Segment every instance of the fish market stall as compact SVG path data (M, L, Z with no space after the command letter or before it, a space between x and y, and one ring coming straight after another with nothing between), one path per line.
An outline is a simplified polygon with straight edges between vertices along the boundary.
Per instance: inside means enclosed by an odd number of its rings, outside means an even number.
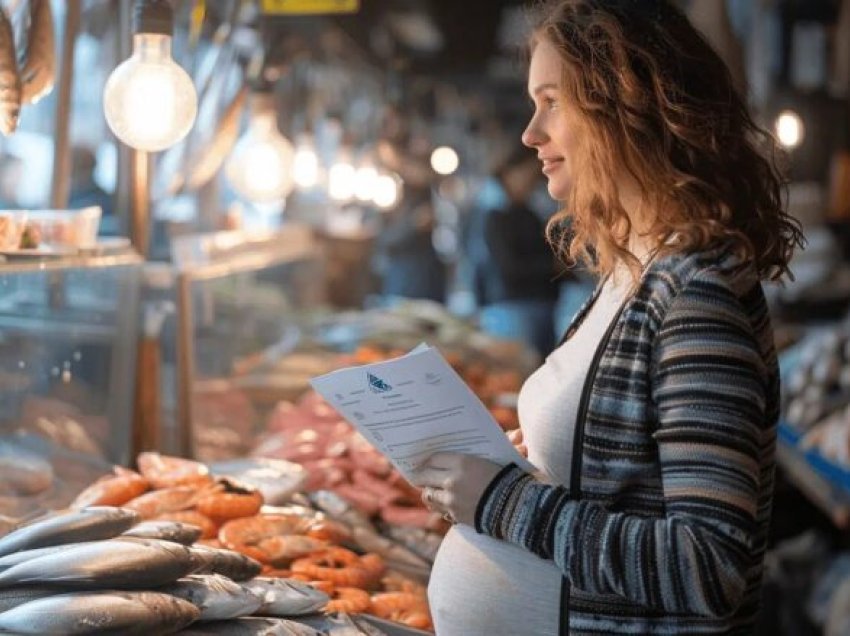
M131 457L130 441L135 369L135 340L141 260L132 250L110 254L61 256L38 261L26 256L12 256L0 269L0 515L13 518L65 507L81 489L115 464L127 465Z

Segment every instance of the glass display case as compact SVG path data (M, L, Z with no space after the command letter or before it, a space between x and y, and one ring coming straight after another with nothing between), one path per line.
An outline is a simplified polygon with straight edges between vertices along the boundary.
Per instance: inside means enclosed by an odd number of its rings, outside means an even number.
M86 485L115 464L128 464L131 452L131 430L135 377L136 341L141 258L129 251L107 255L77 256L47 259L18 256L0 264L0 514L13 517L64 506Z
M161 338L163 342L161 416L158 448L208 462L247 455L257 428L265 418L264 407L274 405L281 393L250 385L253 370L299 346L314 314L324 303L323 254L309 227L292 224L272 234L250 237L238 231L176 238L172 246L174 264L171 281L161 281L163 287L171 287L167 293L149 297L155 306L168 308L169 294L175 310L164 319ZM299 391L307 385L302 371Z

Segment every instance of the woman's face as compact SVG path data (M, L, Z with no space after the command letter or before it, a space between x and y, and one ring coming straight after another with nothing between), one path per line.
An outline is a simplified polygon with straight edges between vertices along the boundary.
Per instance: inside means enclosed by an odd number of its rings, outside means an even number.
M522 136L522 142L537 151L537 155L542 164L542 171L548 179L548 192L555 200L564 201L568 198L572 183L572 176L570 151L575 139L573 128L569 123L563 96L561 61L555 48L546 39L539 39L533 51L530 64L528 80L528 91L534 105L534 113Z

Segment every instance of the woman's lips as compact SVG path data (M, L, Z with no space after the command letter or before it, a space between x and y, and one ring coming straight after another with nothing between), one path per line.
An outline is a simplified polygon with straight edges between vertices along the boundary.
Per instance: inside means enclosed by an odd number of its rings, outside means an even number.
M556 159L542 159L542 173L547 174L556 169L563 161L563 159L558 158Z

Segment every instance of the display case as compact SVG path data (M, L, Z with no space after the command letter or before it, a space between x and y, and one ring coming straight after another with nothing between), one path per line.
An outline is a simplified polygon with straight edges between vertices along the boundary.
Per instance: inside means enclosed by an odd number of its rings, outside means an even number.
M161 338L163 345L160 437L156 446L166 451L207 461L246 456L250 450L254 434L265 416L261 394L249 395L244 379L253 369L262 368L264 362L299 346L315 311L323 304L323 257L309 227L292 224L272 234L249 236L240 231L181 237L172 243L173 263L170 280L160 275L161 294L146 294L148 306L166 307L172 301L174 311L164 319ZM172 397L168 395L169 387L177 388Z
M141 260L132 250L119 253L55 258L10 255L0 266L0 514L15 517L65 506L81 488L115 464L129 464L130 458Z

